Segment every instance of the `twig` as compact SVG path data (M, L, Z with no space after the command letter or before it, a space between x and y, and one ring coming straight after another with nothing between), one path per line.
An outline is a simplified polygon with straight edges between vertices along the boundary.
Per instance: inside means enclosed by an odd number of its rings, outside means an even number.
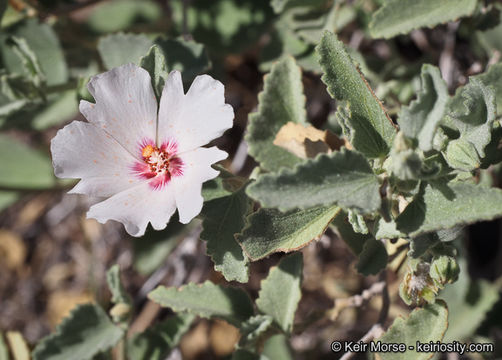
M373 285L383 283L383 285L380 285L381 289L382 299L382 306L379 317L377 323L372 326L369 330L359 341L360 342L367 343L371 341L376 338L379 338L384 332L384 325L387 319L390 305L390 299L388 291L387 282L387 273L384 269L379 276L379 281ZM339 360L348 360L354 357L358 353L352 352L346 352Z
M336 299L334 308L331 315L332 320L335 320L339 313L344 309L350 307L359 307L368 301L374 296L381 293L384 289L386 287L386 283L383 281L379 281L374 283L370 288L366 289L360 294L355 295L347 298L340 299Z
M374 325L370 328L370 330L358 341L361 342L367 343L376 338L378 338L383 334L384 330L381 324L378 323ZM339 359L342 360L348 360L353 358L357 353L353 352L347 352Z

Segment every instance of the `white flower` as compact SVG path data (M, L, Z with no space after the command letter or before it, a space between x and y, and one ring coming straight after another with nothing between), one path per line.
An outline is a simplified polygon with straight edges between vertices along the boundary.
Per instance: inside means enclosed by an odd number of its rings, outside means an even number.
M201 212L203 201L201 194L202 183L219 175L210 165L226 158L228 154L215 147L205 148L201 147L231 128L234 116L232 106L225 104L223 84L207 75L196 77L187 93L184 93L180 72L170 72L161 96L159 110L148 72L132 63L93 77L87 87L97 103L81 101L79 109L89 122L75 121L61 129L51 143L51 149L56 176L63 178L80 178L81 180L70 192L105 198L90 208L86 216L104 223L108 220L115 220L124 224L127 232L135 237L143 235L149 221L156 230L165 228L171 216L178 209L180 222L187 223Z

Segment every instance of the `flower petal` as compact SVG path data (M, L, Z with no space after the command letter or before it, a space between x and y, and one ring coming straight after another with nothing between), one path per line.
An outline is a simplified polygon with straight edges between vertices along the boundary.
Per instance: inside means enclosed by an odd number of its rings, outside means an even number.
M153 190L146 181L134 187L121 192L99 203L92 206L87 213L87 217L96 219L99 223L105 223L109 220L113 220L118 221L124 224L126 230L130 235L138 237L144 234L149 221L155 230L161 230L165 228L170 218L176 210L174 194L174 187L170 186L164 187L161 191L157 190Z
M80 101L80 112L92 123L103 129L135 156L138 156L138 147L144 139L155 139L157 122L157 103L151 83L151 78L147 71L133 64L127 64L95 76L89 82L88 89L96 101L96 105L86 101Z
M224 159L229 155L225 152L220 150L216 147L210 148L200 148L179 155L183 162L183 175L178 177L173 177L172 182L175 189L175 194L176 204L178 208L180 222L187 223L200 213L203 203L203 199L201 193L202 183L218 176L219 171L214 170L210 165Z
M55 175L61 178L79 178L83 179L69 192L105 197L135 186L141 180L134 177L130 169L136 159L110 136L100 129L93 125L82 121L75 121L60 130L51 142L51 150Z
M163 90L160 102L158 136L159 143L173 139L177 142L179 152L189 151L206 144L220 136L228 129L232 127L234 115L233 109L229 104L225 104L223 84L208 75L197 76L185 96L183 92L183 86L180 73L174 70L169 75Z

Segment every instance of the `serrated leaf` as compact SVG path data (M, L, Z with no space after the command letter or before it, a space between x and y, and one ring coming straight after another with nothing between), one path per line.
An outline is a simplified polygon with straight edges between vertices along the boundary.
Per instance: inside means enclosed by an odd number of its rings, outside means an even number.
M0 167L3 171L0 171L0 187L22 189L43 189L53 187L56 183L51 163L49 158L6 135L0 135Z
M35 19L27 19L16 25L3 34L8 35L12 35L25 40L27 44L38 60L40 67L46 78L47 85L56 85L65 83L70 75L58 37L50 25L44 23L40 23ZM18 57L5 43L5 35L0 43L0 51L5 67L12 73L24 73L28 75Z
M261 287L256 304L258 309L263 313L272 317L277 325L286 333L291 333L293 325L296 309L301 297L301 288L303 265L303 258L301 253L294 253L294 254L284 257L276 267L271 268L269 274L261 283Z
M450 312L456 315L449 318L450 325L446 333L444 342L457 341L465 340L473 334L481 324L500 296L496 286L483 279L475 279L470 277L467 266L466 261L459 261L459 265L461 269L457 282L446 286L439 296L447 302Z
M56 328L56 332L41 340L33 351L33 360L86 360L91 358L101 352L109 349L115 345L123 336L123 330L113 324L103 310L98 305L90 304L85 304L77 307L71 312L70 316L64 319L60 325Z
M268 315L255 315L242 324L240 328L241 337L239 341L239 348L246 349L250 351L256 351L257 345L259 346L261 338L265 336L265 334L272 324L274 319Z
M252 202L245 193L245 186L230 195L217 199L205 203L202 213L204 219L202 223L203 230L200 236L201 239L207 241L207 253L211 258L214 264L215 270L221 272L227 281L235 280L244 283L248 281L248 261L242 249L234 238L235 234L240 232L244 228L245 222L245 218L251 210Z
M331 221L340 210L337 206L331 207L320 207L303 210L294 210L286 213L282 213L275 209L270 209L262 208L248 217L248 224L244 229L241 234L236 235L236 239L241 245L248 256L253 260L257 260L267 256L275 252L288 252L299 249L307 245L313 240L319 238L324 232Z
M340 101L344 101L350 104L350 125L353 130L349 138L353 147L368 157L375 158L387 155L395 134L395 129L382 104L376 97L373 91L352 59L348 54L343 43L332 33L326 31L316 49L320 57L320 63L324 73L322 80L327 86L329 94L334 98Z
M489 188L468 183L448 183L450 184L434 185L428 184L422 187L419 193L415 198L396 219L397 228L413 237L427 232L450 228L456 225L473 223L479 221L491 220L502 215L502 190L495 188Z
M421 90L419 91L417 99L408 106L402 108L398 121L401 131L408 137L416 139L421 150L428 151L432 149L433 140L436 129L444 114L446 109L446 105L449 98L447 85L442 78L438 68L426 64L422 66L421 77Z
M469 171L479 167L481 161L485 156L485 147L490 143L493 126L496 116L496 110L495 93L492 87L488 87L480 80L474 77L470 79L469 84L459 89L449 105L450 112L444 122L446 126L453 127L454 130L459 132L460 137L450 142L445 152L445 158L452 167L465 171Z
M141 57L145 55L153 44L153 40L142 34L137 34L115 33L100 38L97 45L97 48L104 65L107 70L114 68L127 63L133 63L139 65Z
M226 287L214 284L209 281L207 281L202 284L197 284L191 283L178 289L161 286L149 293L148 297L153 301L164 307L168 307L172 309L176 312L186 312L206 318L219 318L239 327L241 323L253 315L253 307L249 297L244 291L238 288Z
M425 352L416 352L408 348L410 346L416 347L416 342L425 343L441 341L448 326L448 309L444 301L437 299L435 303L426 305L422 308L416 308L407 318L399 317L395 319L393 323L384 335L376 340L385 343L403 343L407 346L405 353L395 352L377 353L382 360L425 360L431 358L431 353Z
M364 244L361 252L359 256L357 267L358 272L366 276L371 275L377 275L380 271L386 267L388 258L387 252L382 242L374 239L368 239Z
M304 209L316 206L330 206L336 204L345 209L354 209L362 214L374 212L380 208L381 200L379 189L379 183L368 162L362 154L342 148L342 151L319 155L314 159L310 159L292 169L284 169L277 173L266 174L261 176L246 189L249 196L257 200L265 207L276 207L283 211L299 208Z
M306 125L305 97L303 93L303 86L301 80L301 72L292 57L286 57L273 66L270 73L264 77L264 90L258 96L258 111L249 115L249 122L245 139L249 146L249 154L259 162L261 167L270 171L275 171L282 167L291 167L302 161L301 159L286 150L274 145L273 141L282 126L290 122Z
M494 88L497 107L497 114L502 114L502 83L500 80L502 77L502 63L497 63L490 66L487 71L479 75L472 77L479 80L486 86L490 86Z
M126 291L121 281L120 276L120 268L118 264L115 264L107 271L106 276L108 287L112 295L111 301L115 304L123 303L124 304L131 304L131 300L130 296Z
M443 0L439 2L434 0L385 0L383 6L375 12L369 25L370 33L373 38L390 38L400 34L405 34L410 32L411 30L423 27L432 27L444 23L458 19L458 18L470 15L474 12L478 0Z
M153 326L141 333L135 335L128 341L127 346L128 358L131 360L165 360L172 349L176 347L184 334L188 331L195 317L194 315L188 314L178 314L171 317L167 320Z

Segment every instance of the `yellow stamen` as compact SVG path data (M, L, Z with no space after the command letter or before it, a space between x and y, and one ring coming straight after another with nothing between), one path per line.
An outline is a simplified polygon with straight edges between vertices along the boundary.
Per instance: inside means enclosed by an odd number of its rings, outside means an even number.
M142 156L145 158L149 157L154 151L154 148L150 145L148 145L144 147L142 151Z

